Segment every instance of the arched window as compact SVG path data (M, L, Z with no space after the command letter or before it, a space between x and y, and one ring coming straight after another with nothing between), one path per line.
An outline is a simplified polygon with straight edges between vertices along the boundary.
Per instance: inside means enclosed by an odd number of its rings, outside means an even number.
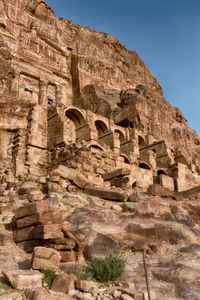
M84 117L81 112L75 109L70 109L66 111L65 114L68 118L74 122L76 129L77 129L86 124L85 118Z
M130 161L126 155L122 154L123 155L119 155L124 158L124 163L130 164Z
M142 162L140 164L139 162L139 167L143 169L151 170L150 166L146 163Z
M121 144L125 143L126 140L124 135L120 130L116 129L115 132L119 134L120 145L123 145Z
M98 134L98 143L103 146L107 145L108 146L111 148L113 147L113 135L111 135L111 133L108 128L106 124L102 121L101 120L97 120L96 122L95 120L95 124Z
M90 148L93 149L97 149L102 151L105 150L101 147L97 145L90 145L89 149Z
M139 149L142 149L146 147L146 144L144 138L140 136L138 136L138 141Z
M160 174L167 175L166 171L165 171L162 169L161 169L157 171L157 175L162 175Z
M99 121L95 121L95 125L97 129L98 133L98 137L104 136L105 134L109 132L107 125L102 121L98 120Z

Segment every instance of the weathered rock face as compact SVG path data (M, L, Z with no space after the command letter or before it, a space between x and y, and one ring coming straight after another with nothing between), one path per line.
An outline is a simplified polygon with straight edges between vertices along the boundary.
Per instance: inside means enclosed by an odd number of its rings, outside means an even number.
M139 291L146 290L141 251L145 250L148 256L152 286L152 299L198 299L199 287L197 283L200 275L195 263L199 266L200 220L199 194L200 190L200 139L190 128L179 110L170 106L163 97L161 87L135 52L126 50L124 46L111 36L78 26L67 20L58 20L47 3L41 0L0 0L0 192L0 201L5 205L1 207L2 218L0 242L3 248L0 269L12 269L24 264L25 254L14 243L29 253L39 246L53 249L55 253L59 252L59 258L54 269L57 270L59 262L73 262L95 257L103 257L106 253L118 249L128 256L128 265L123 279L133 281ZM43 290L28 291L27 299L50 299L49 294ZM41 267L49 253L43 247L44 253L38 253L37 269ZM131 294L127 289L125 297L121 290L117 297L130 300ZM15 218L10 225L13 207ZM56 285L62 285L62 276ZM186 201L175 202L186 197ZM62 209L63 215L58 209L58 205ZM8 227L4 228L5 220ZM8 229L15 229L13 233Z
M22 0L5 2L0 0L1 15L0 30L1 35L0 46L0 89L0 141L2 145L0 152L0 178L5 187L15 185L16 181L32 176L46 176L50 170L62 164L68 167L81 170L89 177L114 171L130 164L133 171L128 177L113 178L109 184L119 187L130 187L135 184L144 189L156 182L172 190L184 190L200 184L199 153L200 139L190 128L179 110L170 106L163 97L161 87L135 52L129 51L114 37L75 25L71 21L56 18L52 10L45 1L28 1ZM49 183L53 192L59 188L54 183ZM103 162L99 167L99 158ZM31 199L41 198L37 195Z

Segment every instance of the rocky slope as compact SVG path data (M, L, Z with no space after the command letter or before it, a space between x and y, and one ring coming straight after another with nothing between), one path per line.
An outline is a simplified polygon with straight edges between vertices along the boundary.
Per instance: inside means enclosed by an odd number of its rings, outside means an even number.
M85 245L83 253L85 259L96 257L100 258L104 257L107 253L117 251L127 257L127 262L126 269L120 281L133 283L135 290L144 292L147 299L147 290L145 278L143 255L144 249L148 273L151 296L152 300L162 299L179 300L195 300L200 299L200 289L199 285L200 275L199 269L200 259L200 236L199 215L200 209L198 192L188 198L181 197L178 203L172 198L153 197L137 191L137 202L116 202L105 200L91 196L87 196L81 193L54 193L54 205L56 199L63 216L63 221L68 221L79 233L85 241ZM5 224L7 229L13 215L12 211L4 210L1 219L2 234L1 259L0 269L6 271L19 269L23 270L31 268L31 254L27 254L13 243L12 238L12 232L3 230ZM74 269L73 263L61 263L57 273L62 274ZM91 294L90 298L84 298L84 295L70 292L77 299L101 299ZM29 202L21 200L21 205ZM13 295L10 299L20 299ZM118 299L113 296L107 299ZM18 296L23 293L18 291ZM121 211L126 208L127 212ZM60 294L64 299L65 295ZM33 299L28 297L24 299ZM49 268L51 264L49 260Z

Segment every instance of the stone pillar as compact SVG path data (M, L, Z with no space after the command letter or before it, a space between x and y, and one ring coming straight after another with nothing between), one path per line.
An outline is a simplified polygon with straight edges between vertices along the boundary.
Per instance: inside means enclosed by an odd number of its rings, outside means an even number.
M20 74L21 73L15 72L15 77L12 79L10 88L10 92L14 97L18 97L19 91L19 84Z
M113 134L113 145L112 149L116 154L120 154L120 144L119 133L115 132Z
M56 85L56 105L59 106L62 104L65 104L66 101L65 101L64 97L66 97L66 95L64 95L64 86L60 85Z
M47 100L47 81L41 80L40 83L39 99L39 104L42 106L47 107L47 103L48 105Z

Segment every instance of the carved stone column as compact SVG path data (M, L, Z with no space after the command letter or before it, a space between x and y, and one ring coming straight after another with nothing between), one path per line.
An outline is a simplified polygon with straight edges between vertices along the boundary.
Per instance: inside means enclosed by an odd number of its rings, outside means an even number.
M59 106L62 104L64 104L64 98L63 100L64 96L64 92L63 94L64 90L64 87L61 85L56 85L56 105Z
M39 100L39 104L45 107L47 107L47 103L48 105L47 100L47 81L43 80L40 81L40 85Z
M15 72L15 77L12 79L10 87L10 92L14 97L18 97L19 91L19 84L20 74L19 72Z

